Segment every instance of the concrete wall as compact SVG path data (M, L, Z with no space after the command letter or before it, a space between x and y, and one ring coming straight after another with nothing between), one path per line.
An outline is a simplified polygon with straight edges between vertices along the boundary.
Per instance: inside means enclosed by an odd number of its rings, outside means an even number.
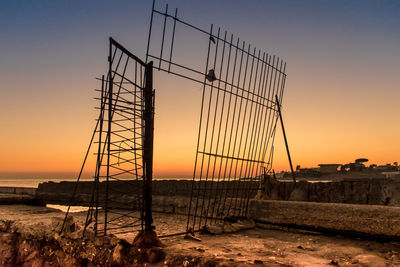
M192 186L192 181L188 180L154 180L152 186L154 207L165 209L172 209L173 203L176 203L176 208L179 210L187 206L190 198ZM71 198L76 182L47 182L40 184L36 192L36 198L44 203L61 204L69 205ZM118 196L131 197L133 192L142 186L141 181L130 181L130 186L123 182L112 182L109 184L110 194L115 194L112 192L118 192ZM217 183L206 182L201 182L201 186L214 189L218 186L219 189L224 188L227 192L227 198L232 197L235 192L234 188L240 186L244 186L245 183L248 188L257 188L258 184L254 183L250 185L246 182L221 182ZM73 205L88 205L93 189L93 182L79 182ZM99 184L100 194L104 196L106 184L103 182ZM257 192L254 189L250 196L254 198ZM197 181L194 185L196 189L200 185ZM210 191L214 195L216 191ZM127 203L130 201L127 198ZM237 184L243 183L243 185Z
M294 189L293 182L280 182L271 178L265 179L257 196L258 199L269 200L282 200L305 201L317 202L338 203L347 203L360 204L379 205L400 206L400 179L376 178L353 178L340 181L324 182L313 182L299 181Z
M13 187L12 187L0 187L0 205L24 204L29 205L36 205L41 204L37 202L35 198L36 188Z
M341 181L325 182L308 182L302 181L297 183L295 189L292 182L280 182L274 179L269 178L263 182L260 189L257 194L252 194L251 197L264 200L281 200L304 201L334 203L344 203L378 205L400 206L400 179L374 178L352 178ZM75 186L75 182L47 182L40 184L36 192L36 198L46 203L68 204ZM190 197L192 181L188 180L153 180L153 196L165 196L165 201L174 201L169 199L172 195L175 198L183 197L185 198ZM92 193L93 186L93 182L79 182L75 200L76 205L87 204ZM113 182L109 184L111 189L123 195L132 195L131 190L124 182ZM232 189L238 184L232 183L224 183L220 182L218 188L228 188ZM105 182L99 184L99 192L105 192ZM132 188L141 188L140 182L133 182ZM207 183L207 188L216 187L217 183ZM203 181L201 186L206 186ZM200 186L196 182L195 187ZM234 190L228 190L228 192L234 192Z
M0 194L14 194L29 195L34 196L36 193L36 188L20 187L0 187Z
M309 202L287 201L252 200L250 204L249 216L257 222L283 225L301 227L308 229L322 230L329 231L329 230L383 237L400 238L400 207L394 207L370 205L341 204L333 203L321 203Z

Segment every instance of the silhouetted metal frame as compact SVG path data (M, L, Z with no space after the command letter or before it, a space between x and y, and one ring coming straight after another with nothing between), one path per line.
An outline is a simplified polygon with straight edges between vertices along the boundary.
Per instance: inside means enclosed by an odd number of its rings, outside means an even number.
M175 9L174 15L168 13L168 5L165 6L165 11L157 10L153 1L146 56L146 60L154 60L156 69L202 84L202 96L196 153L186 231L198 231L208 224L223 220L235 220L247 217L249 199L256 194L262 174L271 170L273 155L273 145L278 117L278 106L282 101L286 76L286 64L279 58L260 51L243 41L218 29L214 32L212 24L208 31L187 23L177 16L179 10ZM205 69L192 68L174 60L174 45L177 27L183 27L198 33L208 40L208 44ZM153 33L153 23L156 16L161 17L162 24L160 33ZM158 50L151 47L152 38L161 33L161 43ZM165 47L171 47L168 52ZM167 29L173 29L169 33Z
M151 190L153 162L154 100L154 95L152 79L153 66L152 62L146 64L113 39L109 38L108 72L107 77L102 76L100 95L98 99L100 103L98 108L100 112L83 164L73 191L70 203L61 231L64 227L70 208L78 198L77 193L78 184L93 143L97 144L96 155L96 166L94 176L94 181L87 214L83 235L91 224L96 235L102 235L140 231L147 231L152 229ZM117 187L118 183L124 186L123 192ZM120 196L130 197L130 202ZM96 134L99 141L94 142Z

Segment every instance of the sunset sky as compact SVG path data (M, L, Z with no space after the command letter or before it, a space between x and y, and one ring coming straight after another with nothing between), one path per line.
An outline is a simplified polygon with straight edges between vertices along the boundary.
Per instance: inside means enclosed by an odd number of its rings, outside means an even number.
M297 0L263 1L259 0L235 1L230 0L208 1L170 0L169 9L179 8L179 17L206 30L212 23L269 53L282 57L287 63L287 76L283 105L283 116L294 166L313 167L320 163L349 163L360 157L367 157L371 163L384 164L400 160L400 122L400 1L360 1ZM151 1L94 0L90 1L18 1L4 0L0 6L0 152L0 178L12 177L73 178L78 172L94 127L97 115L94 89L100 87L94 77L99 77L107 71L108 36L112 36L140 58L145 58L148 31L151 9ZM188 177L192 176L200 108L201 86L154 71L156 95L154 170L156 177ZM281 130L278 126L275 148L274 170L289 169ZM159 0L156 7L162 9L167 1ZM189 55L188 59L196 63L197 57Z

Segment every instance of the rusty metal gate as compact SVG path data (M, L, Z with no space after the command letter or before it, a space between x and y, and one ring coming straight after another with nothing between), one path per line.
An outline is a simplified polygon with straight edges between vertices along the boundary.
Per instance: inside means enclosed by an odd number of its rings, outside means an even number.
M202 97L190 199L188 203L187 221L185 233L199 231L209 224L224 221L233 221L247 217L249 201L256 193L263 175L269 171L272 164L275 133L279 110L283 97L286 75L286 64L278 57L270 55L219 29L215 30L212 24L208 31L192 25L177 17L178 9L172 15L168 13L168 4L164 11L157 10L153 1L146 56L146 62L142 61L111 38L108 57L109 69L106 78L102 77L99 101L99 117L71 199L70 208L79 198L78 183L92 144L96 144L96 166L93 185L89 198L85 200L89 207L84 229L93 229L97 235L152 230L151 193L153 154L154 94L153 87L153 63L147 60L154 60L154 68L192 81L202 85ZM189 36L193 36L204 49L204 65L199 66L199 62L186 62ZM198 54L196 49L189 53ZM178 33L184 33L183 39Z
M108 61L109 69L106 78L102 77L98 108L100 114L74 191L72 197L70 206L79 198L76 194L78 183L89 152L93 142L95 146L96 166L89 203L89 209L87 214L84 232L89 228L93 230L96 235L103 235L152 229L151 196L152 167L153 163L153 132L154 110L154 95L152 83L152 63L146 64L110 37Z
M278 118L278 106L282 101L286 75L286 64L278 57L263 52L220 29L215 30L212 24L210 30L204 30L178 18L178 10L175 9L174 15L168 13L168 5L165 6L165 11L157 10L153 3L147 51L147 58L154 60L156 69L202 84L201 113L199 123L197 145L186 231L198 231L208 224L223 220L235 220L246 217L250 198L256 194L261 177L271 168L276 125ZM185 51L190 40L187 36L196 37L196 45L203 44L205 49L205 65L203 69L197 64L185 62ZM175 40L182 40L186 46L180 50L176 48L180 43ZM186 33L183 38L177 33ZM161 40L154 44L151 40Z

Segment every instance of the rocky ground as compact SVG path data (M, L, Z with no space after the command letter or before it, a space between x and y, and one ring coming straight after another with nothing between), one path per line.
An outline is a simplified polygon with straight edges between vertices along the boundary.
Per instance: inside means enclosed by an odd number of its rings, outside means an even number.
M381 242L346 238L339 236L326 236L316 233L280 228L274 228L264 225L257 225L258 227L233 233L222 233L217 235L201 234L195 236L201 240L191 239L184 239L182 235L161 239L164 246L160 248L141 248L132 246L133 234L124 234L112 237L95 237L90 232L85 240L80 239L82 231L81 226L85 218L85 212L74 213L68 224L67 230L60 236L58 234L64 213L53 209L22 205L0 205L0 266L7 266L191 266L400 266L400 243L392 242ZM155 214L155 224L159 235L177 232L184 230L186 225L186 216L167 214Z

